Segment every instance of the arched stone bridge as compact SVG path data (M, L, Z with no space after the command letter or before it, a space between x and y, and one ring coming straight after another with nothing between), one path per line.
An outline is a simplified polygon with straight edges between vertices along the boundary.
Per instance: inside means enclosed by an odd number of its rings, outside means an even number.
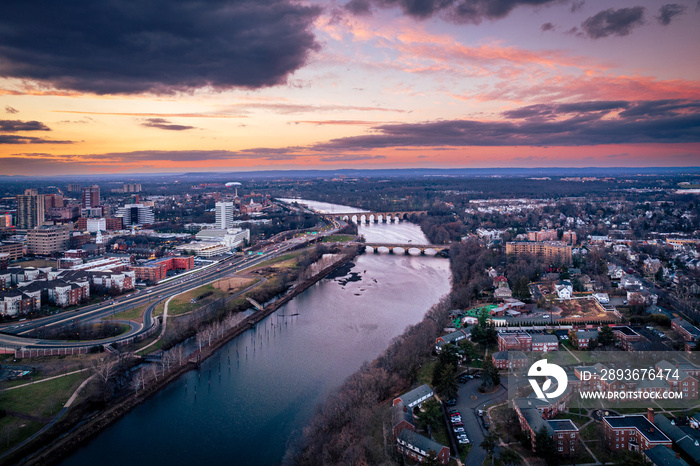
M431 250L435 251L436 254L441 255L446 255L449 251L449 245L416 244L406 243L408 244L396 243L357 243L365 246L365 251L369 253L368 248L372 248L372 252L376 254L380 253L378 248L387 248L390 255L397 253L396 249L401 249L405 255L411 255L410 250L419 250L421 255L425 255L426 251Z
M410 216L414 214L418 215L423 214L427 214L427 211L393 211L391 212L362 212L340 213L330 213L322 214L319 216L332 220L341 220L350 223L389 223L399 222L403 220L408 220Z

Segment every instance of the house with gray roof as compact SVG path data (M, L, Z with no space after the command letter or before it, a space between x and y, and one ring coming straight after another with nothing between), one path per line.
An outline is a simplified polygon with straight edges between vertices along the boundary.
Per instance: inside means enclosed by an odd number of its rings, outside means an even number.
M402 402L408 409L412 409L417 406L419 407L425 401L434 396L434 393L432 388L426 384L424 384L408 392L401 395L393 400L393 405L396 405Z
M693 459L696 464L700 464L700 430L693 429L689 427L682 427L676 426L674 421L661 414L654 415L654 423L665 435L669 437L676 446L684 451L689 457Z
M397 449L399 453L421 463L430 457L431 452L435 453L440 464L447 464L449 460L450 454L449 448L421 435L407 429L403 429L397 438Z
M648 450L644 450L643 453L651 463L657 466L689 466L687 462L680 458L679 454L667 447L663 446L656 446L653 448Z

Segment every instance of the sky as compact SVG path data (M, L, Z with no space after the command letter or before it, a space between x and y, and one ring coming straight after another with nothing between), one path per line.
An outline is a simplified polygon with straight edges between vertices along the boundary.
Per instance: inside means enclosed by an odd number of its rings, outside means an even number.
M507 167L599 167L700 166L700 1L486 0L345 0L341 1L239 0L143 0L77 1L32 0L0 2L0 175L47 175L291 169Z

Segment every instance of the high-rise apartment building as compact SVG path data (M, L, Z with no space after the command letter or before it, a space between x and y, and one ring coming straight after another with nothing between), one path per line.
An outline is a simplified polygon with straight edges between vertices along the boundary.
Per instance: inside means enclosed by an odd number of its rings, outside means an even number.
M38 195L37 190L33 189L26 189L24 195L20 195L16 196L17 204L17 220L16 224L18 229L31 229L43 225L45 216L44 195Z
M94 185L82 188L82 208L91 208L96 207L100 205L100 189L98 185Z
M72 224L66 224L62 225L46 225L27 231L27 249L28 253L33 253L39 255L47 255L66 250L70 239L70 234L72 230Z
M80 192L82 188L80 184L73 183L68 185L68 191L71 192Z
M572 246L561 242L551 241L545 242L506 242L506 253L509 254L521 255L526 254L538 257L552 264L556 264L567 265L571 263L572 257Z
M64 204L63 195L57 194L45 194L44 197L45 210L47 211L52 208L62 208Z
M123 224L125 228L129 228L132 226L139 226L154 223L154 215L152 207L141 204L128 204L123 207L119 208L116 217L121 217L123 220Z
M216 225L216 228L224 230L233 227L234 209L234 202L217 202L215 205Z

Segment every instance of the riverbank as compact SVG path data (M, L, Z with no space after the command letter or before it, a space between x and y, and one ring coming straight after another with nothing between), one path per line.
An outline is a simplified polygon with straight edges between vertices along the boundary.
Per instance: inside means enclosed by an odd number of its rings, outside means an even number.
M52 439L56 439L52 444L22 460L22 464L54 464L59 462L82 444L93 438L96 434L110 425L189 371L196 368L198 364L211 356L228 343L255 326L259 322L326 276L354 259L359 251L352 249L345 252L335 261L310 277L296 284L283 295L257 312L247 317L208 345L202 347L178 364L174 363L165 375L147 384L135 393L131 393L117 400L98 413L90 414L90 406L82 406L82 412L74 411L39 441L27 445L21 450L25 454L29 454ZM15 463L23 453L14 454ZM11 458L7 458L7 462L13 462ZM91 417L87 420L83 420L87 416ZM68 429L68 433L61 436Z

